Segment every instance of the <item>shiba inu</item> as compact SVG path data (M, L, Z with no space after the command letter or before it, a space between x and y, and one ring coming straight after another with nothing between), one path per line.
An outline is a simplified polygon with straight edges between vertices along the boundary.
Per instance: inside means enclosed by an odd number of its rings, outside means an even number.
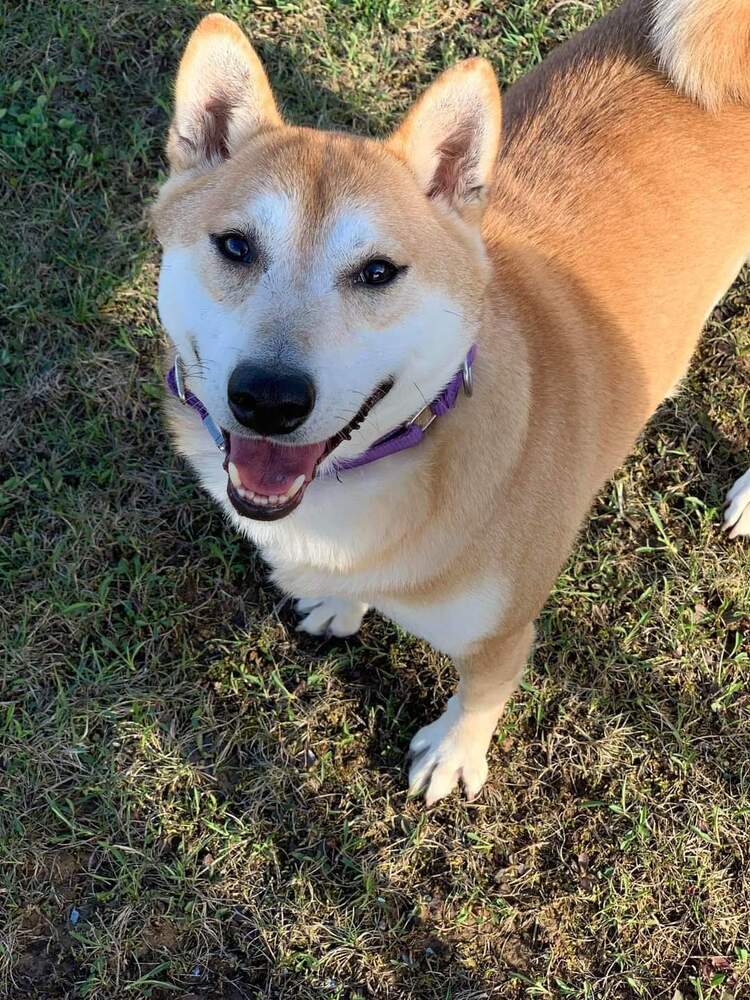
M304 631L351 636L372 607L454 659L460 681L442 716L416 733L411 745L410 791L433 803L462 783L469 798L477 795L487 775L486 752L503 707L519 683L533 640L534 623L597 490L625 457L648 418L685 374L702 325L750 254L750 12L747 0L626 0L623 6L565 44L501 97L490 64L475 57L450 68L422 95L393 134L381 141L290 126L283 121L259 59L241 29L222 15L210 14L196 27L180 64L167 151L171 171L152 212L163 253L159 291L159 312L178 356L169 358L168 418L177 447L238 529L258 544L280 589L295 598ZM746 474L730 493L726 524L735 535L750 534L750 480Z

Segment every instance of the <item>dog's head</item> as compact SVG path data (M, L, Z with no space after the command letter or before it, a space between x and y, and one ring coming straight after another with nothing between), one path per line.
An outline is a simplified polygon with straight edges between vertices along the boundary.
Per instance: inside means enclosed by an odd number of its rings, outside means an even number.
M479 231L485 192L498 151L501 100L490 64L473 58L447 71L427 90L391 138L376 141L288 126L279 115L265 72L243 32L227 18L216 14L207 16L192 35L179 67L174 116L167 145L171 172L153 210L154 225L164 249L159 292L160 317L187 366L191 386L224 431L228 444L228 493L233 506L244 516L266 519L284 516L298 505L318 466L336 449L336 456L356 453L421 409L457 371L475 336L489 269Z

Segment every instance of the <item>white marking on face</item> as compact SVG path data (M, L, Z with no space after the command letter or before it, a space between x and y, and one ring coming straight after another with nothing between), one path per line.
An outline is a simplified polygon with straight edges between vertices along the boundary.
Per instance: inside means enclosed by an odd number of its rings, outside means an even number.
M252 199L245 207L242 228L249 226L258 237L261 251L268 254L270 265L270 270L267 277L270 286L274 286L286 296L292 294L297 263L296 250L299 237L299 216L298 207L289 195L279 191L269 191Z
M268 197L259 203L265 224L277 225L280 242L268 249L272 262L268 278L255 283L244 302L236 306L212 298L201 276L208 258L199 246L170 248L164 252L159 287L159 311L163 324L188 366L189 386L201 398L218 425L233 431L238 430L227 403L226 388L231 372L240 360L254 360L261 364L284 362L303 369L316 383L317 404L310 418L288 443L303 444L326 440L347 424L379 383L395 376L396 385L354 435L338 449L338 457L348 457L365 449L376 439L410 417L437 395L452 372L458 369L474 334L455 301L428 288L415 289L409 310L389 328L374 329L344 318L346 310L331 280L342 263L331 258L311 289L295 287L291 277L302 270L295 257L280 252L293 224L288 197ZM333 222L327 241L333 253L358 258L352 243L376 240L363 215L349 212ZM278 327L278 337L272 345L262 330L274 321ZM194 362L193 341L203 363L203 370L190 370ZM383 291L361 290L363 295L389 295ZM304 344L300 341L300 324L307 335Z
M295 243L298 228L296 206L290 197L282 192L267 192L258 196L248 203L246 210L247 219L257 231L263 242L281 254L290 253Z
M219 426L233 428L234 424L227 402L227 385L230 372L246 354L247 339L241 310L215 300L209 293L201 278L199 265L200 257L192 247L176 247L164 251L159 280L158 307L160 319L187 367L188 385L200 397ZM192 340L197 346L201 361L199 368L194 351Z
M358 259L366 250L376 247L377 231L371 220L364 213L351 211L336 215L329 226L324 245L323 256L327 263L329 260L334 268L343 261L351 263L353 258Z
M361 328L350 343L321 342L316 348L316 363L319 405L334 416L328 435L334 433L348 422L377 385L392 377L396 380L392 389L349 440L338 447L336 458L350 457L363 451L380 437L411 417L438 395L453 373L458 370L470 345L470 333L455 305L446 297L436 293L420 299L397 323L385 330Z

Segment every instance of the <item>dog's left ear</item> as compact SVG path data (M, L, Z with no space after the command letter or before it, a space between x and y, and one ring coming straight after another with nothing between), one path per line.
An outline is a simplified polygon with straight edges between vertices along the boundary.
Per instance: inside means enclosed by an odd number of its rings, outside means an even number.
M249 40L237 24L221 14L213 13L203 18L191 36L180 62L175 87L175 110L167 145L167 155L174 171L213 166L233 155L245 140L261 131L282 124L265 71Z
M408 164L428 198L444 200L468 222L478 222L481 218L487 186L491 180L500 142L501 108L499 88L491 65L483 58L471 58L459 63L442 74L419 99L402 124L387 141L386 145Z

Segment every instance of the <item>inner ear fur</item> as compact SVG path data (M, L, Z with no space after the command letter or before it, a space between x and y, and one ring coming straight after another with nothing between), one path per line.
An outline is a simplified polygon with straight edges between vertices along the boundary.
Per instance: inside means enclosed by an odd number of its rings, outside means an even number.
M483 203L485 192L492 177L500 143L501 117L500 93L492 66L484 59L472 57L444 72L426 91L407 115L404 121L387 142L388 146L407 163L427 197L442 200L464 215Z
M179 65L175 87L175 108L167 145L168 160L174 171L213 166L232 156L243 143L262 130L280 126L282 122L263 66L244 32L230 19L220 14L210 14L202 19L190 38Z

